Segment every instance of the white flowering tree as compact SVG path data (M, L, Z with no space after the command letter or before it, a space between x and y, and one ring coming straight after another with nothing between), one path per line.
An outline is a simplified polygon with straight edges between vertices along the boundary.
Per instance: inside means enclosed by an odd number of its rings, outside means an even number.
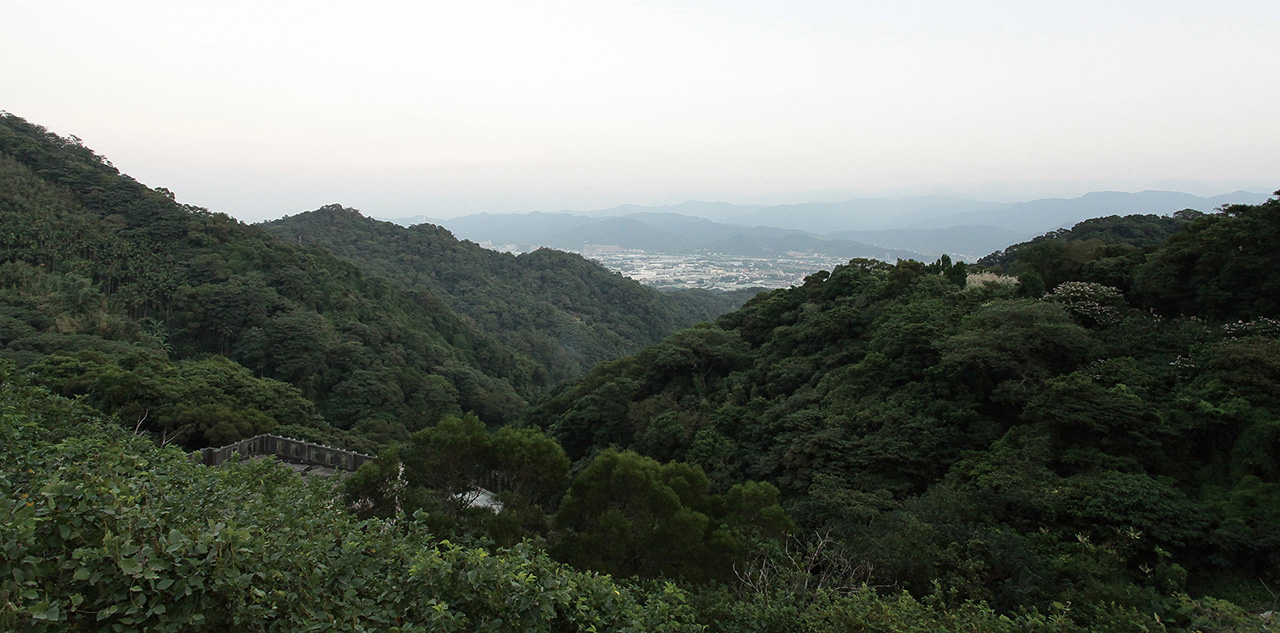
M1050 294L1045 296L1044 300L1059 304L1087 327L1104 327L1118 324L1122 320L1124 311L1127 307L1122 293L1116 288L1096 283L1076 281L1060 283Z

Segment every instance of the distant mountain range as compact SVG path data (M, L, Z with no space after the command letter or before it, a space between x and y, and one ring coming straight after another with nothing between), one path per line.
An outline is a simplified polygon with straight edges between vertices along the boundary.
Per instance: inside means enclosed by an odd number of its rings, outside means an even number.
M730 225L692 216L666 212L640 212L611 217L593 217L563 213L535 213L526 214L479 214L441 221L443 225L460 238L480 242L489 242L496 246L513 245L522 251L542 246L565 250L582 251L587 245L606 245L655 253L686 254L713 253L743 257L769 257L791 252L813 253L844 258L871 257L884 259L905 258L922 258L923 254L903 249L887 248L841 238L820 236L798 230L761 226Z
M645 207L626 205L582 214L599 217L627 215L643 212L666 212L692 216L720 222L753 226L768 226L798 230L821 235L836 231L903 228L938 217L966 212L1004 209L1010 205L949 197L931 196L895 199L880 198L854 199L842 202L775 205L741 205L692 201L661 207Z
M834 237L879 245L889 245L922 253L931 259L945 253L958 260L973 261L990 253L1002 250L1012 244L1027 240L1036 234L1009 230L989 225L964 225L945 228L883 229L879 230L841 231L829 234Z
M690 201L674 205L655 207L628 205L578 214L593 217L616 217L645 212L674 213L734 224L787 228L823 235L844 231L863 231L911 228L928 229L986 225L1017 232L1037 234L1072 225L1086 219L1108 215L1165 214L1186 208L1208 211L1224 204L1253 204L1266 200L1269 193L1242 191L1211 197L1169 191L1117 192L1107 191L1090 193L1073 199L1050 198L1014 203L1003 203L944 196L926 196L903 198L865 198L829 203L812 203L766 206Z
M1010 205L1004 208L988 209L974 209L916 222L912 228L929 228L971 225L990 225L1003 229L1039 234L1059 228L1069 227L1083 220L1113 215L1151 214L1166 215L1186 208L1207 212L1226 204L1258 204L1268 199L1268 194L1240 191L1207 198L1179 192L1157 191L1144 191L1136 193L1116 192L1095 192L1073 199L1042 199Z
M478 214L443 220L420 217L388 219L406 226L425 222L445 226L460 238L526 250L539 246L580 251L587 245L609 245L658 253L687 254L718 252L726 255L763 257L793 251L852 258L857 257L934 259L944 252L957 259L974 260L1011 244L1091 218L1113 215L1150 214L1166 215L1187 208L1208 212L1225 204L1256 204L1266 200L1268 194L1242 191L1211 197L1164 191L1096 192L1072 199L1049 198L1017 203L998 203L954 197L870 198L840 202L766 206L694 201L659 207L628 205L580 213Z

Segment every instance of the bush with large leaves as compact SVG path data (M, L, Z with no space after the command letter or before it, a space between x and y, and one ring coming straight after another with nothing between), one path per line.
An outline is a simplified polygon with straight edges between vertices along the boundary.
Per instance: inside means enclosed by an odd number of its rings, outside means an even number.
M161 449L97 419L88 408L12 382L13 376L0 366L7 383L0 387L0 582L0 629L31 631L100 630L226 631L309 630L374 631L559 631L563 630L696 631L683 593L667 584L638 592L594 574L573 571L526 545L490 552L435 540L416 519L359 521L339 508L331 482L323 478L304 479L269 460L207 469L173 448Z

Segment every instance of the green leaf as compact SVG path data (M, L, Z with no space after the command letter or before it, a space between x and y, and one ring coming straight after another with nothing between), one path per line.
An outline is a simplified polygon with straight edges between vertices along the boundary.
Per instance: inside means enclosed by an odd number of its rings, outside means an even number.
M50 604L45 601L41 601L30 608L30 612L33 618L40 620L46 620L55 621L60 618L60 612L57 604Z
M117 605L112 605L98 612L96 619L98 621L104 620L114 614L117 610Z
M133 575L137 573L139 566L138 561L133 557L121 559L118 564L123 572L129 575Z

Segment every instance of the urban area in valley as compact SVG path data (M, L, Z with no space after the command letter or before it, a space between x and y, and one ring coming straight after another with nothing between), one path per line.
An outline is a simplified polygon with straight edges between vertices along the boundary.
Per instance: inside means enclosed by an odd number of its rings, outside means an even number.
M846 259L814 253L788 252L767 258L726 255L717 253L683 254L652 253L637 249L624 249L614 245L585 244L582 249L569 249L597 262L611 270L650 286L666 289L695 288L727 291L751 288L784 288L802 284L805 277L821 270L831 270L834 266L847 263ZM483 247L517 253L514 245L497 245L481 241Z

